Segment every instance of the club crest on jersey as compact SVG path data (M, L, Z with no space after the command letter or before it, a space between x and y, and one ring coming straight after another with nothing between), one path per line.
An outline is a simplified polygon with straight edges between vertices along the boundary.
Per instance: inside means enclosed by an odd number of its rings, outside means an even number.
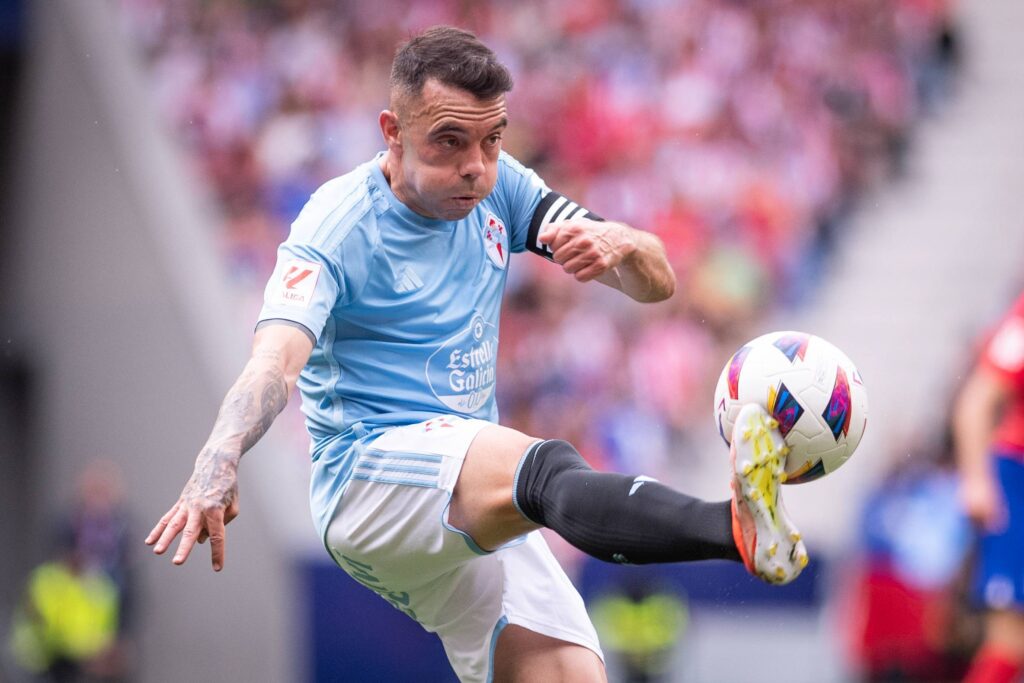
M492 213L488 212L483 228L486 252L493 264L499 268L505 268L508 257L508 240L507 231L503 222Z

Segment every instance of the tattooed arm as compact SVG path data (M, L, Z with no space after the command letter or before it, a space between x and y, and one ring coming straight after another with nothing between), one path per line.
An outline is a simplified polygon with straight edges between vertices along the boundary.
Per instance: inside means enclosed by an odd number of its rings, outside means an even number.
M177 502L161 519L146 538L146 544L154 545L154 553L163 554L180 532L183 537L173 558L174 564L184 564L196 541L210 540L213 569L218 572L223 567L225 551L225 526L239 513L237 471L240 459L263 435L283 408L300 372L312 351L312 343L303 331L289 325L269 325L260 328L255 335L252 355L241 375L226 395L209 438L197 457L194 470Z

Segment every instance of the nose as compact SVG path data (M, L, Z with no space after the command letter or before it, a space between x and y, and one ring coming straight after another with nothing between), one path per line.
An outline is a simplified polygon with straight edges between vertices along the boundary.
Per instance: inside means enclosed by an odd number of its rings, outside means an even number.
M483 150L475 146L470 146L467 150L462 160L459 171L462 177L468 179L475 179L483 175L485 171Z

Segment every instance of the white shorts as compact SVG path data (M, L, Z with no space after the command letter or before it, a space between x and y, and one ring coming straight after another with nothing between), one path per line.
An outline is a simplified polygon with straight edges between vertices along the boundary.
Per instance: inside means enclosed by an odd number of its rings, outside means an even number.
M490 681L493 672L492 656L501 628L511 623L541 634L585 646L604 658L582 599L549 550L540 532L532 532L490 553L479 548L468 535L448 525L448 507L465 455L478 432L491 423L446 415L427 422L389 430L368 445L358 444L356 466L327 530L324 540L335 560L350 576L420 623L428 631L438 633L450 662L462 682Z

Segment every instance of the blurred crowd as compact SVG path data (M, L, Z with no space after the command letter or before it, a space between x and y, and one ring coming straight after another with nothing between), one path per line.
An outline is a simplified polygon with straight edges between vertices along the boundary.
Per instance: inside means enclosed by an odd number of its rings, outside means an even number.
M389 64L397 44L425 26L448 23L472 29L511 67L515 81L505 148L559 190L597 212L655 232L664 240L681 283L673 302L645 307L625 305L596 286L575 287L557 267L530 256L513 261L503 330L499 398L503 421L535 435L573 439L590 460L607 467L660 473L693 428L710 431L710 399L720 365L754 329L760 311L805 301L836 236L860 195L898 172L914 124L944 98L957 57L956 33L948 0L523 0L517 3L474 0L373 1L335 0L119 0L126 26L150 65L157 104L191 154L190 161L224 208L223 251L242 287L259 294L274 265L275 249L310 193L327 179L346 172L382 148L376 115L386 106ZM537 353L555 362L535 363Z
M129 549L130 523L125 502L121 471L111 460L98 459L89 462L77 478L75 495L66 508L59 508L52 540L47 544L46 559L34 567L25 580L18 605L11 616L7 648L19 670L32 676L30 680L53 683L117 683L134 680L134 645L136 585L133 552Z

